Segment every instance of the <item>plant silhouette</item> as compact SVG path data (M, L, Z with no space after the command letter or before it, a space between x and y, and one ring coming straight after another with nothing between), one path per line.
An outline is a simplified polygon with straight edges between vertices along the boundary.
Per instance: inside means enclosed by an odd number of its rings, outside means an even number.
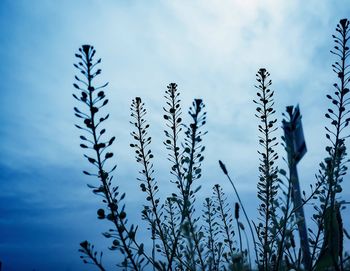
M134 151L136 161L139 165L139 186L146 199L140 214L143 220L147 223L151 248L138 241L139 227L129 221L124 199L127 195L116 186L112 174L117 167L111 163L114 154L109 150L116 137L108 137L104 124L110 114L102 115L100 110L109 104L105 91L108 85L96 86L93 80L101 74L100 64L102 59L95 60L96 51L92 45L83 45L75 56L79 62L75 66L80 75L75 77L75 92L73 96L82 106L73 108L81 123L75 125L82 133L80 147L84 149L84 156L92 167L82 173L98 179L98 185L88 185L95 195L101 196L104 207L97 210L97 218L108 220L110 228L102 234L111 241L110 250L119 252L122 260L116 264L123 270L144 270L148 268L155 270L265 270L350 270L350 257L343 249L344 238L349 236L343 226L342 217L345 201L341 196L342 186L347 170L346 140L348 135L350 97L348 85L350 81L349 46L350 31L349 20L342 18L336 28L337 35L332 35L335 43L332 53L338 60L331 66L337 77L333 94L327 95L330 105L325 116L330 121L326 129L326 137L329 141L326 158L320 163L320 168L310 192L303 192L303 197L299 203L295 200L297 193L293 168L301 158L290 148L298 144L295 138L288 138L286 130L293 122L297 108L289 106L284 117L285 135L282 142L287 154L276 153L278 141L275 135L278 124L275 114L272 85L269 72L262 67L256 74L257 91L255 100L259 135L258 141L259 167L257 194L260 201L258 208L259 217L255 220L250 219L225 163L219 160L219 166L233 187L238 202L231 206L221 186L217 183L213 188L213 195L204 199L202 212L195 211L196 195L201 187L197 182L201 177L205 149L204 145L206 117L205 106L201 99L195 99L188 112L191 122L187 124L183 123L180 94L175 83L170 83L165 91L165 103L163 115L166 127L164 144L170 164L171 182L177 190L164 199L159 197L159 187L153 165L152 138L149 133L146 106L140 97L133 98L130 109L133 141L130 145ZM79 249L83 262L95 265L97 269L104 270L102 254L88 241L82 241ZM300 225L306 226L306 218L302 210L307 202L314 207L313 222L317 224L316 231L311 228L304 234ZM276 162L281 157L287 162L288 171L277 167ZM295 236L299 234L302 242L298 245ZM297 129L290 126L290 131Z

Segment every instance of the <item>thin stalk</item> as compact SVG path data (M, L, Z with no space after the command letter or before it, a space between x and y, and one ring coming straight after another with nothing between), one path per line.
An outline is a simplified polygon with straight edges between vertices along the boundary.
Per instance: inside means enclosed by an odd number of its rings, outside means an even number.
M228 241L231 259L233 263L234 248L233 247L233 241L231 237L230 229L228 225L228 224L224 210L223 200L221 196L222 196L219 185L215 185L214 187L218 201L218 208L220 213L221 219L223 223L226 236L227 241Z
M168 244L166 243L166 239L163 230L160 217L157 210L159 205L156 202L154 192L155 192L151 182L153 179L150 174L148 164L149 164L149 160L147 157L145 150L146 146L145 145L145 140L144 138L145 134L145 130L142 126L141 105L141 99L137 97L136 100L137 128L140 147L139 149L143 166L144 166L143 173L146 179L148 195L149 195L152 209L152 213L155 217L155 219L152 223L152 232L156 226L160 238L165 250L167 260L171 259L168 252Z
M276 269L274 270L278 271L279 269L280 263L281 263L284 252L284 241L286 236L287 224L291 216L292 212L288 215L289 208L290 206L290 202L292 190L292 185L290 181L288 183L288 189L287 200L286 209L284 214L282 230L280 243L279 244L277 254L277 259L275 267Z
M229 175L227 170L224 164L219 160L219 164L222 170L231 184L233 188L239 202L240 206L241 206L245 217L249 227L253 241L255 254L256 258L256 262L258 262L258 251L256 246L256 242L253 230L249 219L239 195L233 182Z
M131 263L135 270L139 270L130 250L122 233L119 229L118 219L115 215L115 210L110 206L114 206L110 189L106 178L106 174L103 169L100 153L98 150L96 150L97 162L99 172L99 176L104 188L105 194L109 209L111 210L112 220L116 227L128 258L129 258ZM92 91L89 91L89 95L91 118L91 123L92 127L91 128L93 137L93 141L96 146L98 143L95 122L95 112L93 109L93 104ZM91 71L91 67L90 58L88 54L86 54L87 69L88 89L91 89L92 85L91 84L92 80Z

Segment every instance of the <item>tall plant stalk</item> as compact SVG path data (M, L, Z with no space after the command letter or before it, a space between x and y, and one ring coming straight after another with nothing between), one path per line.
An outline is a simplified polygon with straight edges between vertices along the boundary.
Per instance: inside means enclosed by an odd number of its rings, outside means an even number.
M260 249L262 257L260 264L261 264L261 269L267 271L272 265L271 261L273 256L276 252L273 244L276 237L274 232L271 230L275 228L275 221L277 220L275 203L277 200L277 191L278 187L277 176L278 169L274 164L278 157L278 155L275 150L275 146L278 144L273 134L277 130L274 126L277 121L273 116L275 112L273 99L274 91L271 91L269 87L273 84L269 78L270 74L263 68L256 74L258 85L254 87L258 88L257 99L253 102L258 105L256 109L257 113L256 116L260 121L258 128L260 133L259 138L259 143L263 150L257 152L261 155L259 169L260 174L258 184L258 198L262 201L258 209L260 216L260 222L256 229L260 244Z
M349 46L349 39L350 35L349 20L342 18L336 28L337 34L333 36L335 45L331 53L338 58L332 66L334 72L337 76L339 82L333 83L334 91L333 95L326 95L331 102L331 106L325 116L330 121L330 125L326 126L326 137L329 141L330 145L326 147L328 157L320 164L321 170L318 175L318 179L323 181L323 187L318 197L321 203L320 207L316 208L317 213L314 216L315 220L318 225L318 229L315 235L312 257L316 269L320 270L323 268L333 268L338 269L339 258L342 258L342 246L343 232L340 217L340 206L342 202L337 200L337 196L342 190L341 184L345 175L347 170L345 158L346 150L345 141L348 135L344 134L344 130L349 124L350 120L348 106L350 102L349 92L350 72L348 60L350 55ZM322 246L318 245L322 240Z
M95 177L96 183L88 185L92 192L102 198L102 205L97 210L97 219L110 221L111 228L102 234L110 240L110 251L116 251L121 259L117 265L119 269L139 271L149 268L155 271L189 271L252 270L249 249L249 244L244 225L239 218L239 210L242 210L251 234L257 267L263 271L276 271L288 269L320 271L327 270L348 270L349 257L343 257L343 231L342 209L345 203L340 197L343 179L347 172L346 139L350 136L344 132L350 121L349 98L350 71L349 58L350 54L349 47L350 31L349 20L343 18L336 27L337 35L333 36L335 46L332 52L338 59L332 66L338 81L334 85L334 93L326 96L332 103L325 116L330 122L326 129L326 136L330 143L326 148L327 157L320 165L316 186L311 188L311 194L292 206L293 196L292 182L284 170L279 170L275 164L278 158L276 150L277 140L274 134L277 129L270 75L265 69L259 69L256 75L257 85L256 116L259 120L259 179L258 183L259 215L257 224L250 220L235 185L223 163L219 160L219 165L231 184L238 201L233 212L229 201L220 185L215 184L213 197L205 199L201 217L195 209L197 193L201 187L197 182L201 178L204 147L202 140L206 133L203 128L207 121L202 99L195 99L188 112L191 120L189 125L183 124L179 93L175 82L168 85L165 94L164 118L166 126L164 142L170 163L171 182L177 188L162 202L153 167L153 154L150 147L149 125L146 120L146 109L140 97L136 97L131 103L131 111L133 130L131 134L134 141L131 145L135 152L136 161L141 165L138 179L141 191L145 193L146 202L141 213L141 218L148 223L150 247L136 240L139 226L130 224L124 202L126 195L112 184L115 165L110 163L114 154L109 150L116 137L106 137L105 121L109 118L109 114L102 114L108 102L105 92L108 83L96 87L94 79L102 73L98 66L102 59L94 60L96 52L92 46L84 44L76 55L78 63L74 65L80 74L73 85L77 92L72 95L83 106L74 108L75 114L83 124L75 125L82 132L80 145L92 169L82 173ZM313 199L318 200L314 205L316 212L312 218L318 225L316 232L309 229L310 239L302 241L312 246L311 267L306 266L301 247L294 239L299 210ZM87 241L82 241L79 250L84 263L91 264L101 271L105 271L102 260L103 253L96 251L94 245ZM242 242L242 230L247 242L246 249ZM286 177L287 183L278 178L278 173ZM238 236L233 232L236 225Z
M235 185L230 176L224 163L220 160L219 161L219 165L221 169L231 184L235 194L241 207L250 230L251 236L253 240L254 250L255 255L256 263L259 264L259 260L258 253L257 244L254 233L253 228L251 224L251 222L245 209L241 199Z
M99 209L97 213L100 219L106 218L112 222L115 228L110 230L105 236L114 239L112 248L117 249L125 256L122 266L125 267L130 266L135 270L140 270L143 262L146 260L151 261L147 256L142 253L143 249L143 244L139 244L135 239L136 230L133 225L128 229L126 223L126 213L124 208L120 208L120 202L124 199L125 194L119 195L118 187L112 187L112 178L111 173L117 166L113 166L109 171L106 168L106 163L114 154L106 150L113 144L115 137L113 137L108 140L103 140L104 135L106 130L101 127L102 123L109 118L109 114L98 118L98 113L103 107L107 105L108 101L103 90L108 84L98 87L93 86L93 79L101 73L101 69L96 69L96 66L101 62L101 58L94 63L95 49L89 45L83 45L76 56L79 60L78 64L73 64L80 72L84 76L84 80L75 75L76 82L72 85L80 92L80 97L73 93L74 98L86 106L85 110L80 110L76 107L74 108L76 116L83 120L84 126L75 125L76 127L87 134L87 136L81 134L80 139L84 142L79 146L89 152L89 155L84 154L87 160L97 169L97 173L91 173L83 170L86 175L99 177L99 186L88 185L96 195L102 196L105 207L108 211L107 216L104 209Z
M132 102L131 107L131 115L134 120L130 122L137 130L130 133L136 142L129 145L135 149L136 161L141 164L142 168L139 172L142 177L137 179L141 182L140 186L142 191L146 193L146 199L151 205L145 205L142 214L143 218L149 223L154 239L159 239L162 245L162 250L166 257L167 261L169 261L170 257L168 244L166 240L166 236L163 230L163 226L162 221L163 219L159 209L159 198L156 196L159 191L158 185L153 176L154 171L152 162L153 156L152 152L149 146L151 142L151 138L148 134L149 123L148 125L145 118L146 114L146 110L140 97L136 97ZM153 248L153 253L155 253L155 248Z

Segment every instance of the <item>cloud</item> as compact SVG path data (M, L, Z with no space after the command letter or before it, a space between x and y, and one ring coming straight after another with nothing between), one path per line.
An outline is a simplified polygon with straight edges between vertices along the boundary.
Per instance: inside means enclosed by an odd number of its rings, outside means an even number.
M110 82L107 92L111 117L107 124L107 134L118 137L113 147L118 165L116 176L122 190L127 192L132 211L143 203L141 193L134 192L138 185L136 180L138 167L135 163L132 150L128 146L130 142L129 106L132 98L140 95L146 103L156 159L155 165L163 196L175 188L167 183L169 167L162 142L164 126L162 117L163 95L168 83L177 81L181 94L184 116L194 97L203 98L208 112L208 134L204 140L206 147L201 196L211 195L211 187L218 181L231 193L217 165L217 159L223 159L237 181L237 188L247 195L254 195L256 190L258 158L256 154L257 138L254 98L255 73L262 65L271 72L276 99L277 117L279 121L286 105L300 103L308 152L299 168L306 185L314 181L314 175L323 156L325 140L319 139L326 121L321 120L326 104L324 97L335 79L329 66L334 59L328 52L332 45L330 37L338 20L350 13L345 1L279 1L275 0L261 1L172 1L157 3L114 1L66 1L60 3L36 1L2 1L0 11L1 34L0 55L3 64L0 68L1 105L2 110L0 132L2 143L0 147L1 179L1 210L9 218L0 225L9 231L20 220L18 227L11 233L24 232L20 236L28 245L39 231L44 233L43 241L48 242L52 226L59 237L71 243L76 241L64 226L56 228L43 220L68 223L74 228L73 232L80 236L78 228L84 221L95 222L94 206L97 200L90 202L92 197L84 185L89 180L78 174L88 166L82 158L78 145L79 131L75 130L72 108L77 105L71 96L74 71L72 64L75 52L82 43L95 44L98 56L102 57L102 74L97 83ZM19 248L19 244L12 243L12 258ZM96 225L88 233L101 231L100 225ZM92 208L88 218L88 206ZM60 246L60 253L65 254Z

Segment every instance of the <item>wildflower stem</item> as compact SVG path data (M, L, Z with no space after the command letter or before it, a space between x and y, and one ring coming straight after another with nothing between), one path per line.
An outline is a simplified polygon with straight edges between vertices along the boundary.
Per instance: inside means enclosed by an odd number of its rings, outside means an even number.
M232 180L228 173L228 172L224 164L220 161L219 162L220 166L227 178L231 184L233 188L243 212L249 227L253 241L255 254L256 260L257 263L258 261L258 251L256 246L256 242L254 234L250 221L246 212L243 204L240 197Z

